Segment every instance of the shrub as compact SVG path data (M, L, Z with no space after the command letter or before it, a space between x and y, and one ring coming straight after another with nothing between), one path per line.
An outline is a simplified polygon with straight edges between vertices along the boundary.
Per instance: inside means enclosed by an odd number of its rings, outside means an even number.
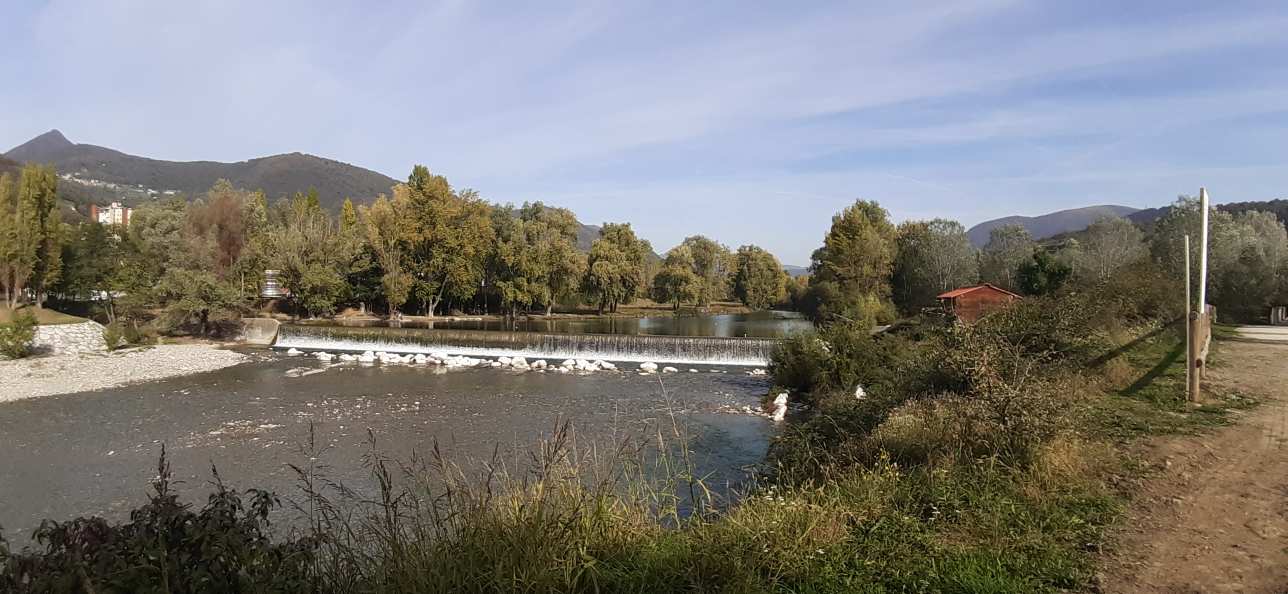
M123 325L118 321L110 323L104 327L103 333L103 338L106 348L110 351L114 350L120 347L125 340L124 337Z
M309 574L316 547L310 538L292 539L277 545L270 540L268 513L280 504L273 494L253 489L245 492L250 498L248 505L235 491L228 489L214 472L214 490L204 508L194 513L171 489L171 473L163 450L149 503L133 511L129 523L113 525L99 517L79 518L64 522L45 520L34 534L40 549L11 553L0 539L0 591L64 592L225 591L288 592L313 590Z
M901 337L888 335L874 337L867 324L843 322L826 326L814 334L803 334L787 339L776 349L771 358L769 369L777 385L799 393L811 402L830 392L842 392L853 394L855 387L861 384L866 392L891 390L904 379L901 375L916 358L909 341Z
M0 354L12 359L22 358L31 354L32 344L35 337L37 322L35 316L25 310L18 313L10 323L0 323Z

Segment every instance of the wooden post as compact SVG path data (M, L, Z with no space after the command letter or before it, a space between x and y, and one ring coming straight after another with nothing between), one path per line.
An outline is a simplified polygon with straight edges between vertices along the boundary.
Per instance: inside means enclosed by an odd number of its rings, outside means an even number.
M1184 240L1185 276L1184 274L1185 296L1184 318L1185 322L1185 350L1186 372L1186 385L1187 399L1194 401L1194 391L1191 384L1194 368L1194 359L1195 353L1191 350L1192 342L1193 326L1190 315L1193 308L1191 292L1190 247L1190 237L1186 233Z

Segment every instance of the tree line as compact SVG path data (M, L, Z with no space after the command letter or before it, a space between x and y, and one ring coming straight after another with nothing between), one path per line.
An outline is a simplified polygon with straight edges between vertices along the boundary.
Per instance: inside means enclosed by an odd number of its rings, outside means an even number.
M659 263L649 242L638 237L629 223L605 223L586 254L577 249L578 222L572 212L536 202L519 206L490 204L472 190L452 188L447 179L418 164L407 179L365 206L346 199L336 216L320 207L316 191L300 192L270 204L263 192L240 189L223 180L191 203L182 197L146 203L133 210L128 227L112 228L91 222L68 226L59 220L57 176L51 167L28 165L16 181L9 175L0 178L0 281L10 308L26 298L39 306L49 294L65 300L99 302L108 321L156 317L166 329L185 326L203 334L253 309L262 288L264 270L277 270L279 283L290 291L283 304L291 312L310 317L331 315L346 307L369 309L395 317L408 313L430 315L456 310L514 315L534 310L550 315L557 305L593 305L601 314L645 296L668 304L700 306L735 298L753 308L765 308L786 300L786 276L776 258L757 246L742 246L736 252L704 236L688 237Z
M1089 288L1105 282L1126 266L1136 268L1140 291L1174 286L1179 293L1184 272L1183 237L1190 234L1196 275L1201 210L1197 199L1182 195L1147 232L1126 219L1106 216L1082 231L1051 241L1037 242L1023 226L1011 225L994 228L986 245L976 250L959 222L943 219L908 221L895 226L879 203L860 200L834 217L823 244L811 257L811 276L791 286L790 301L817 322L860 319L881 324L935 305L937 295L954 288L985 283L1028 296ZM1268 306L1288 303L1288 234L1275 213L1250 210L1232 213L1214 209L1210 210L1209 302L1233 319L1247 322L1265 317Z

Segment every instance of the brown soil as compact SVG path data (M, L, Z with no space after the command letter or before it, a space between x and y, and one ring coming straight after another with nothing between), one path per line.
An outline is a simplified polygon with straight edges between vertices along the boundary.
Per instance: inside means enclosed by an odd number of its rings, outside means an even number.
M1210 385L1217 390L1236 391L1260 399L1260 405L1237 415L1233 424L1198 436L1158 438L1146 446L1145 457L1160 470L1144 483L1143 492L1135 501L1101 584L1106 593L1188 593L1193 592L1288 593L1288 345L1224 342L1219 349L1223 364L1209 369Z

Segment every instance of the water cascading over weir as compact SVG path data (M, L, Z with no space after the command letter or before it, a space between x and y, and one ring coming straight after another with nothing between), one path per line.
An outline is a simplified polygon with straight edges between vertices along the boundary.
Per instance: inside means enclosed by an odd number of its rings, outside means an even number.
M605 334L569 334L501 331L282 325L273 346L282 349L294 348L305 351L361 352L368 351L408 354L441 352L476 357L521 356L527 358L577 359L637 362L753 366L766 366L778 340L770 338L692 337L682 336Z

